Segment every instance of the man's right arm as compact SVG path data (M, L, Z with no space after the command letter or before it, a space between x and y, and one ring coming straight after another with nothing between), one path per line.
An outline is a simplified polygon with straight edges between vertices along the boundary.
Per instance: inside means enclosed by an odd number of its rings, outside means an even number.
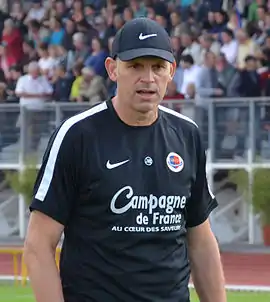
M22 98L20 97L27 98L41 98L47 95L42 94L30 93L16 93L17 97Z
M30 206L31 215L25 243L24 256L32 287L36 297L36 302L62 302L64 301L61 283L55 260L55 251L64 228L68 223L69 219L72 214L77 196L77 184L80 184L79 174L81 170L80 161L80 148L77 143L78 131L73 126L72 120L67 120L55 131L50 140L41 165L34 188L33 200Z
M59 275L55 260L55 251L63 230L64 226L59 223L48 216L38 211L34 211L31 213L24 249L24 260L26 264L29 276L34 293L37 302L48 302L52 301L57 302L64 302L63 294Z

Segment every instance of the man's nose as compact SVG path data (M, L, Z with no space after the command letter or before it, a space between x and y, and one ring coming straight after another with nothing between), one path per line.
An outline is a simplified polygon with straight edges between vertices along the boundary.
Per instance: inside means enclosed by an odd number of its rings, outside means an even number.
M141 78L141 81L146 83L150 83L154 82L154 73L152 69L153 68L145 68L143 71Z

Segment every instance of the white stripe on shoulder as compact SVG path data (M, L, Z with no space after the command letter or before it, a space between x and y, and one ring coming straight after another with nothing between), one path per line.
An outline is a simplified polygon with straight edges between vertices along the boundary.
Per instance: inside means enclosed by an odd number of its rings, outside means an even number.
M57 156L64 138L70 128L78 122L84 119L102 111L108 108L106 102L104 102L88 110L78 114L70 118L63 123L58 132L54 140L52 145L47 163L44 172L42 179L36 194L35 198L43 202L45 198L50 186L53 176Z
M193 124L198 128L198 126L195 121L194 121L186 116L175 111L166 107L159 105L159 107L158 105L159 109L165 112L173 115L180 118L185 120Z

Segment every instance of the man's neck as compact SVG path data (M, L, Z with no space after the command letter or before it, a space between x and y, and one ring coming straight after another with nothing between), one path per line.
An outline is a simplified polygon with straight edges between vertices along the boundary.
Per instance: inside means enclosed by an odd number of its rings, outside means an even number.
M115 110L119 118L126 124L130 126L149 126L155 122L157 120L158 116L158 109L143 113L141 112L136 111L128 106L124 106L120 101L118 96L116 96L112 99L112 103Z

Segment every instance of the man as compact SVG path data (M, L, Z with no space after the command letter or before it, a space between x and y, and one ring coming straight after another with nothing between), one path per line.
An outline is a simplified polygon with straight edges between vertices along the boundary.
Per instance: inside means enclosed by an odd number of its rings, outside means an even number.
M111 58L107 58L105 64L110 78L117 83L117 93L115 97L69 119L61 125L51 138L35 187L34 198L30 208L32 212L25 244L25 259L34 291L38 302L108 301L113 302L126 301L189 302L188 285L191 265L194 283L202 302L226 302L222 272L217 244L209 225L208 216L217 204L208 186L205 173L205 155L196 125L192 120L159 105L165 94L168 82L172 80L176 68L168 34L154 20L139 18L126 23L116 36L113 45ZM54 258L55 249L63 230L65 235L63 243L59 277Z
M196 82L197 86L196 87L196 99L195 116L196 121L200 128L203 136L203 141L207 149L208 146L208 121L209 99L214 98L223 97L224 92L219 85L218 80L218 73L215 67L216 59L216 55L210 51L206 51L204 58L204 63L197 77Z
M46 118L46 112L44 112L45 103L51 99L53 93L53 89L50 83L46 77L40 75L40 70L38 62L33 61L28 64L28 73L21 76L18 80L16 84L15 90L15 94L19 100L20 106L26 108L27 119L28 123L27 132L29 145L26 146L27 151L30 152L37 150L40 139L44 132L46 132L45 127L47 121ZM18 123L20 126L20 117Z
M20 105L28 108L26 109L35 111L39 110L43 110L46 101L51 99L53 91L52 87L49 82L45 77L40 75L40 70L38 62L33 61L28 64L28 74L22 76L18 79L15 91L16 96L20 98Z
M225 28L221 34L221 37L223 44L220 50L220 52L224 54L226 58L226 59L230 64L234 65L236 61L237 57L238 49L238 44L236 40L234 38L234 34L232 30L228 28Z
M80 96L78 101L84 101L89 102L90 106L94 106L95 105L102 102L102 101L107 94L107 92L106 88L104 84L104 79L100 76L96 74L93 68L89 67L84 67L82 70L82 78L83 78L79 88L79 92Z

